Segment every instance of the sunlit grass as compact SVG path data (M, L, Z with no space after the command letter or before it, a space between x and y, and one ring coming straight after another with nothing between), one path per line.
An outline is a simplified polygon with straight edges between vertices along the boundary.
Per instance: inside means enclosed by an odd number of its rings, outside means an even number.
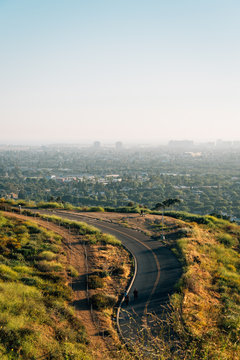
M24 360L41 359L65 360L70 359L74 360L89 359L86 348L86 338L84 328L74 314L74 311L65 303L71 299L71 289L66 286L66 277L69 272L63 255L60 256L65 262L56 261L57 255L61 250L61 237L38 226L28 221L14 220L0 216L0 297L0 359L20 359ZM72 276L77 275L72 268Z
M184 272L180 284L180 296L172 296L173 314L175 314L175 330L179 336L186 336L198 345L193 359L203 359L199 354L199 349L203 341L208 351L206 355L206 359L234 359L235 351L240 352L240 266L240 256L238 247L239 241L239 231L240 227L225 220L213 218L208 216L203 221L203 217L200 218L200 225L195 223L190 223L194 231L185 237L178 240L175 247L175 252L180 258L184 265ZM188 217L192 220L196 220L194 216Z
M87 223L72 220L59 217L54 215L52 216L44 215L40 215L39 213L40 218L47 219L52 222L58 225L61 225L71 229L76 232L76 233L81 235L85 235L85 240L87 240L91 243L94 244L98 243L109 244L116 246L121 246L121 241L116 238L115 236L108 234L103 233L98 229L93 226L86 224Z
M55 259L57 255L54 253L50 251L42 251L39 255L39 257L40 259L50 261Z

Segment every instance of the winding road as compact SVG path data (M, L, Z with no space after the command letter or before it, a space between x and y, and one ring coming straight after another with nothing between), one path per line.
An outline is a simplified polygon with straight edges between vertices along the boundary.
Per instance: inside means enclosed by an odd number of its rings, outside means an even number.
M146 314L153 313L160 317L163 311L163 307L168 304L169 296L174 292L174 287L182 273L180 264L175 255L167 248L159 245L158 241L152 239L141 232L124 227L118 224L89 217L85 215L54 210L54 214L63 217L74 220L83 221L98 228L102 231L116 236L129 251L133 254L136 263L137 269L133 283L129 291L129 296L130 300L128 306L124 303L120 310L119 323L121 333L125 341L127 342L136 340L136 328L140 329L146 318ZM133 292L135 288L138 290L138 299L134 301ZM48 211L38 211L42 213L51 213Z

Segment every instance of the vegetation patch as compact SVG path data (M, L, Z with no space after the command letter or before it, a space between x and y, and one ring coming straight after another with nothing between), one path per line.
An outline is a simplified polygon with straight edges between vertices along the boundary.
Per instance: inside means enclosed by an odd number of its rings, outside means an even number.
M188 360L238 360L240 352L240 246L240 225L212 216L200 216L192 214L174 213L175 218L164 216L163 240L161 226L162 214L156 215L139 216L129 217L129 225L144 231L150 231L153 238L159 242L159 246L167 246L171 248L181 261L183 268L183 275L176 287L176 293L172 295L163 320L152 316L151 327L156 325L157 333L151 334L151 329L146 329L148 340L155 351L156 358L167 360L177 360L181 359ZM144 345L146 341L146 335L144 332L142 342L134 345L134 350L139 357L144 357ZM114 219L119 219L115 215Z
M45 260L50 261L55 259L56 258L56 254L51 251L43 251L39 254L39 258Z
M68 275L74 278L78 277L79 276L79 272L71 265L70 264L67 268Z
M68 219L62 218L58 216L54 216L44 215L37 213L36 215L41 218L48 221L52 222L55 224L63 226L69 229L78 235L85 235L84 240L93 244L101 243L104 244L109 244L115 246L121 246L121 241L112 235L103 233L98 229L93 226L87 224L83 222ZM29 214L33 216L33 213Z
M61 237L30 222L12 219L0 215L0 346L0 358L4 360L11 359L31 360L36 359L71 360L90 359L86 346L87 342L84 328L66 301L71 299L71 289L66 285L68 270L64 253L56 262L56 254L61 252ZM53 246L58 249L57 253L52 252Z
M113 307L116 303L116 299L114 296L106 295L102 293L98 293L91 296L91 302L93 306L96 310L100 310Z
M199 217L192 216L187 219L190 229L177 240L174 250L181 260L184 266L184 272L180 284L180 292L171 297L171 326L177 336L182 355L188 351L191 342L191 353L185 359L237 359L236 354L240 354L240 270L239 237L240 227L225 220L209 216ZM187 223L180 225L186 227Z
M183 266L183 275L178 285L178 291L171 297L168 312L164 320L160 325L161 331L158 336L154 336L154 342L156 346L156 352L161 359L210 360L230 360L237 359L240 352L240 250L239 242L240 236L240 227L236 224L210 215L204 216L196 215L183 212L166 212L171 218L165 216L163 230L161 224L161 213L144 217L138 216L159 242L159 246L170 246L181 261ZM14 272L5 271L9 279L2 278L2 282L20 282L24 285L32 282L36 288L44 292L47 280L49 294L64 293L63 289L50 286L53 278L60 280L67 269L60 270L40 271L41 261L50 266L54 263L62 263L58 258L59 253L52 250L52 246L59 246L59 239L52 242L46 242L40 252L32 240L32 236L39 237L38 229L31 227L27 233L18 227L18 236L10 232L10 239L2 236L1 264ZM114 242L107 241L97 229L90 227L89 231L85 224L60 219L61 223L83 237L90 246L89 258L91 263L90 268L96 279L105 281L103 289L97 285L90 291L91 299L94 308L108 319L111 317L116 293L121 293L122 285L128 276L125 262L118 260L118 251L122 250L120 246L113 246ZM41 254L47 251L51 252L57 256L52 259L41 258ZM30 270L28 274L24 269L26 261L31 263ZM11 263L10 253L14 253L14 267ZM18 268L19 260L24 258L24 265L21 261L22 269ZM58 223L60 218L53 216L53 222ZM62 299L67 299L69 294L65 293ZM162 241L162 229L166 237ZM34 274L32 269L41 273ZM29 247L34 250L29 251Z
M96 275L90 275L88 279L89 288L92 289L103 288L104 286L104 282L103 278L100 277Z

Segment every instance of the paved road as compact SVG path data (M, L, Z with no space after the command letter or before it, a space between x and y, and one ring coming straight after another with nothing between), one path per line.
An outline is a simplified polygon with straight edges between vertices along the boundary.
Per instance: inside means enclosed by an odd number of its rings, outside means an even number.
M181 275L181 266L174 254L168 248L160 246L158 241L154 240L140 232L110 222L100 221L83 215L66 213L59 211L54 211L54 214L71 219L85 222L95 226L104 232L112 234L122 241L123 245L130 250L135 257L137 262L137 273L132 287L129 293L130 297L129 305L127 307L124 303L120 315L120 328L125 339L136 338L136 327L140 327L143 319L147 312L161 316L164 307L167 303L169 299L169 295L174 291L174 287ZM133 291L135 287L138 291L138 299L134 301L133 296ZM130 318L133 319L129 327Z

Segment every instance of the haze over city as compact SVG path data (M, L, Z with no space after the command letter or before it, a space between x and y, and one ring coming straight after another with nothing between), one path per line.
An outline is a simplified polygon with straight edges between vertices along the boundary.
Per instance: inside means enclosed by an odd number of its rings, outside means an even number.
M240 70L240 1L234 0L0 0L0 297L0 360L91 360L178 360L240 360Z
M86 1L45 1L0 1L0 41L1 45L0 118L1 124L0 143L46 143L96 141L127 141L159 143L174 139L191 139L195 141L230 140L240 140L239 73L240 52L238 44L240 33L239 15L240 5L238 1L157 1Z

